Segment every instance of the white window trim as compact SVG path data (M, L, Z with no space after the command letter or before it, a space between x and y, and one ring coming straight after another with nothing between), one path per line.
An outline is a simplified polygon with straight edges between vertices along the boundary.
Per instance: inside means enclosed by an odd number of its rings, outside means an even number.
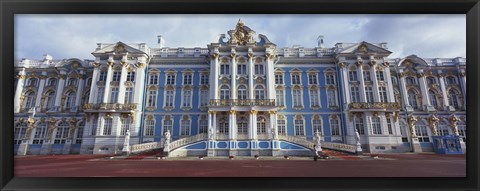
M144 131L143 133L145 137L153 137L155 136L155 130L156 120L155 118L151 119L153 120L145 119ZM153 121L153 128L152 135L150 136L151 135L147 135L148 124L147 121Z
M186 137L184 136L190 136L192 135L191 130L192 132L192 121L190 117L189 118L189 119L180 119L180 134L179 132L180 136ZM189 125L187 128L188 128L188 134L186 135L182 135L183 131L183 121L188 121ZM183 118L183 116L181 117Z
M193 107L193 91L192 89L188 90L187 90L184 88L182 88L181 95L181 108L183 109L187 108L192 109ZM184 99L185 91L190 91L190 97L188 101L191 103L190 104L190 106L184 106L185 101L187 101L187 100L186 100ZM175 100L175 97L174 98Z
M286 100L286 96L285 93L286 95L286 90L282 88L283 89L276 89L277 92L279 90L283 92L282 100L283 104L284 105L279 106L282 107L286 108L287 106Z
M295 106L294 103L294 98L295 100L294 94L294 90L296 89L292 88L291 90L292 102L292 108L295 109L303 109L304 107L303 92L303 88L301 88L299 89L300 93L300 104L302 105L298 106Z
M317 120L321 121L320 122L320 131L323 136L324 129L323 126L323 122L322 117L321 115L317 115L321 118ZM314 125L313 121L315 120L314 117L314 115L312 115L311 117L311 121L312 129L311 127L312 133L312 135L315 136L315 132Z
M295 115L292 117L294 117L293 122L293 132L294 130L293 135L296 136L305 137L306 135L306 128L305 118L302 114L301 117L303 119L301 119L303 122L303 135L297 135L296 130L295 121L297 120ZM289 126L286 123L286 129L288 133L287 127Z
M311 93L312 88L309 88L308 92L309 98L309 102L310 108L312 108L313 110L313 107L319 107L314 109L319 109L323 108L322 107L321 100L321 95L320 88L317 87L316 89L317 93L318 97L317 95L318 106L312 106L311 97L312 96Z
M308 85L321 85L319 84L318 73L316 72L312 72L312 71L307 74L308 82L307 81ZM310 76L313 75L317 83L315 84L311 84L310 81Z
M337 114L337 118L335 119L333 119L331 116L329 119L329 124L331 128L330 131L330 136L333 137L340 137L342 136L341 121L339 116ZM337 135L333 135L332 120L336 120L337 120L338 124L338 126L339 134Z
M284 119L278 119L277 117L277 120L284 120L285 122L285 135L288 136L288 121L286 116L284 116ZM277 132L280 136L280 131L279 133L280 128L278 126L278 121L277 123L277 127L276 125L277 131Z
M209 91L207 88L206 90L200 89L198 92L198 103L197 107L199 108L204 107L208 107L209 103ZM202 91L206 91L206 106L201 106L202 98L201 93ZM193 93L192 95L192 100L193 98ZM193 101L192 104L193 106Z
M208 122L208 118L206 119L202 119L202 115L199 115L197 121L198 126L197 127L197 134L198 134L202 133L200 132L201 128L201 121L204 120L207 122L206 126L205 133L208 133L209 124Z
M170 91L170 90L165 90L164 93L163 100L164 98L163 102L163 106L164 108L167 107L166 102L167 104L166 100L167 102L167 91ZM171 91L173 91L173 102L171 107L173 108L171 109L175 108L175 102L176 92L176 88L172 88L174 89L172 90Z

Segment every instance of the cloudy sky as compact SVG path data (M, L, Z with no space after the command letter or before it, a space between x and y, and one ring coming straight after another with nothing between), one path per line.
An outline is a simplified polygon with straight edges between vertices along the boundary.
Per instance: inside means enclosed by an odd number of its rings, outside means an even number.
M94 59L90 53L96 48L96 43L111 43L119 41L127 43L146 43L151 47L157 47L157 35L163 35L167 47L206 47L209 43L217 41L219 34L226 34L228 30L234 29L239 18L258 34L263 34L279 47L291 47L296 44L308 48L314 48L317 44L316 40L319 35L324 35L325 46L330 47L339 42L387 42L393 58L415 54L422 57L466 57L466 19L465 15L15 15L15 58L41 59L43 54L48 53L56 59L71 58Z

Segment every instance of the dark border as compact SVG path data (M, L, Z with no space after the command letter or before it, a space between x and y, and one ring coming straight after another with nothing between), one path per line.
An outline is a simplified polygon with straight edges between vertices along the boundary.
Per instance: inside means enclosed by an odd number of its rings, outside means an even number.
M227 0L153 0L149 1L119 0L85 1L75 0L0 0L1 19L0 24L1 47L0 56L1 87L0 116L1 125L0 136L0 189L5 190L119 190L227 190L320 190L408 190L479 190L479 141L478 123L480 102L477 101L480 89L478 84L480 43L480 5L479 0L295 0L245 0L241 1ZM467 91L467 121L468 131L467 178L287 178L240 178L15 178L13 172L13 127L13 102L13 43L13 21L14 14L29 14L37 14L148 14L155 13L174 14L192 13L225 14L231 13L260 14L284 13L295 14L324 14L328 13L345 14L378 14L382 13L403 14L467 14L467 20Z

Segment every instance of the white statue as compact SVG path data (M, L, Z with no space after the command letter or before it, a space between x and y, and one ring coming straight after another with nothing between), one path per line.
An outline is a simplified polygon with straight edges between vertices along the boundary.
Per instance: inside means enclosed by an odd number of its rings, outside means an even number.
M322 151L321 146L321 138L320 133L319 131L315 131L315 152L316 150L315 154L318 156L319 152L321 152Z
M211 139L212 140L214 136L214 132L212 127L210 127L209 130L209 135L208 133L209 139Z
M122 151L124 152L128 152L130 151L129 147L130 147L129 143L130 135L130 131L128 130L127 129L125 137Z
M355 131L356 138L355 136L356 140L356 144L358 145L362 144L360 142L360 136L358 131Z
M276 130L275 128L271 128L272 137L273 139L277 139Z
M167 130L164 135L165 137L165 143L168 143L166 144L170 143L170 139L171 137L170 132L171 131Z

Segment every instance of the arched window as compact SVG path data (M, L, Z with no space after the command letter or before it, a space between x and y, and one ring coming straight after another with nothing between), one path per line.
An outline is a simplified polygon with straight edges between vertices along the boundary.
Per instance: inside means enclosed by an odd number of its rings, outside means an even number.
M340 133L340 128L339 119L337 118L331 118L330 121L330 127L331 135L334 136L338 136L342 135Z
M36 86L37 84L37 79L35 78L30 78L28 82L28 86Z
M65 144L67 137L68 139L69 134L69 130L70 126L69 122L61 122L58 125L57 129L56 127L56 133L55 137L54 144Z
M263 86L261 85L257 85L255 89L255 99L260 100L264 100L265 98L265 90Z
M174 91L172 90L167 90L165 93L165 106L168 107L173 107L174 105ZM157 94L157 90L151 90L149 95L149 106L151 107L155 107L156 105Z
M263 116L259 116L257 119L257 133L258 135L265 134L267 133L266 128L266 120Z
M311 107L319 107L320 105L319 90L315 88L311 88L310 91L310 103Z
M46 109L47 111L52 109L54 107L55 97L55 91L50 91L46 93L46 102L45 106L46 104Z
M21 144L22 141L25 137L26 133L27 123L25 122L20 122L16 124L14 131L14 144Z
M446 77L446 81L447 85L454 84L456 84L456 80L455 77L451 76L447 76L449 77Z
M442 121L441 120L438 124L437 130L437 134L440 136L444 136L449 135L448 124L446 122Z
M312 122L312 128L314 135L316 132L320 132L318 133L323 134L322 127L322 122L320 118L316 119L313 119Z
M88 103L89 99L90 91L87 91L83 96L82 102L81 105L83 105L87 103Z
M125 91L124 104L128 104L132 103L133 97L133 88L131 87L129 87L125 89Z
M457 90L453 89L452 89L448 91L449 103L449 105L454 107L455 109L459 109L461 105L459 98L460 96Z
M74 91L71 91L67 93L67 97L66 102L65 109L70 109L75 106L76 94Z
M35 92L31 91L25 93L25 103L24 108L28 110L29 109L33 107L34 107L35 103Z
M224 135L228 135L229 131L229 123L227 119L226 118L222 118L221 120L220 118L219 125L219 133Z
M362 116L359 116L355 115L354 120L354 125L356 129L356 130L360 135L364 135L365 134L364 121Z
M354 81L358 81L358 78L357 71L349 71L349 80L350 82Z
M230 99L230 90L228 86L226 85L222 85L220 89L220 99L224 99L226 100Z
M335 90L331 89L329 90L327 90L327 97L328 105L329 107L333 107L337 106L337 103L336 94Z
M291 92L293 92L293 106L296 107L302 107L303 103L302 102L301 90L297 89L295 89Z
M418 109L417 98L417 93L413 90L409 90L408 93L408 97L409 105L415 109Z
M248 133L248 120L244 117L242 117L238 120L237 125L237 131L239 135L247 135Z
M278 119L277 122L277 130L279 135L287 135L286 127L286 123L285 119Z
M247 90L245 86L246 85L240 85L238 88L238 99L244 100L247 99Z
M35 130L35 132L34 137L32 143L33 144L43 144L43 141L45 137L47 130L47 123L45 122L40 122L36 125Z
M300 118L299 119L295 119L294 122L295 135L298 136L305 136L305 133L304 120Z
M131 122L132 124L131 118L121 118L121 128L120 135L124 136L125 134L126 136L126 132L130 130Z
M382 130L381 126L380 119L378 116L372 116L372 132L374 135L378 135L382 134Z
M420 121L416 123L415 127L415 131L418 138L419 142L429 142L429 137L427 125L424 122Z
M395 77L391 77L391 80L393 85L397 85L398 83L397 78Z
M181 121L180 132L180 136L188 136L190 135L191 121L188 119L182 119Z
M436 93L432 90L429 90L429 97L431 105L436 108L438 107L437 97Z
M76 79L72 79L72 78L68 80L68 86L76 86L77 82L77 80Z
M55 86L57 81L56 79L52 78L50 78L48 82L48 86Z
M254 67L255 73L257 75L261 75L265 74L264 71L264 65L260 63L258 63L254 65L255 69Z

